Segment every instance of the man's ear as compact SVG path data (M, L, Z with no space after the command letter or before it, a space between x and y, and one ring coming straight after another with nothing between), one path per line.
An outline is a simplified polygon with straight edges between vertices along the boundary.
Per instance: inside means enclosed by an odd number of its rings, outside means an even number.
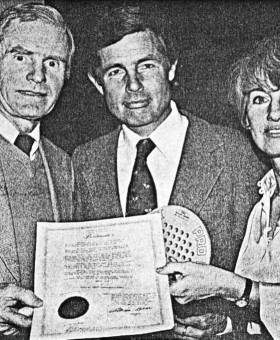
M168 76L169 81L173 81L175 77L176 71L178 60L176 60L171 66L169 71Z
M104 93L103 88L91 74L92 73L88 73L88 77L89 79L94 85L99 92L103 95L104 95Z

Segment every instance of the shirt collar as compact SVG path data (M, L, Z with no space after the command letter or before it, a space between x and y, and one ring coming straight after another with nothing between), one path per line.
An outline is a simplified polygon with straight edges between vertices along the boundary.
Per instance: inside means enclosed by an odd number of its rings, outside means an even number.
M173 150L178 147L178 141L181 135L182 131L185 132L188 125L188 120L183 118L183 117L179 112L176 103L173 101L171 101L171 112L169 115L158 128L151 133L150 137L157 147L162 154L168 159L173 159ZM186 128L184 127L186 123ZM166 142L168 138L168 143Z
M275 191L277 184L275 176L273 169L272 169L256 184L260 187L259 192L261 194L265 196L268 195L271 197Z
M157 129L152 132L149 137L154 143L158 149L166 158L171 159L173 158L173 150L177 148L177 142L181 134L181 131L186 131L188 124L188 120L183 118L179 112L176 103L173 101L171 101L171 112L165 120L157 128ZM124 135L124 142L131 146L132 148L136 147L138 141L144 138L131 130L123 123L122 127ZM168 144L167 142L166 144L167 136L170 136Z
M20 132L19 131L8 119L1 114L0 115L0 134L13 145L15 141ZM36 125L36 127L27 135L30 135L35 141L32 147L30 155L31 160L34 159L34 156L39 146L40 136L40 123Z
M40 124L41 123L37 124L35 128L27 135L30 135L37 143L38 144L39 144L40 138Z
M7 140L12 144L14 144L15 141L19 133L19 132L13 124L6 118L1 114L0 115L0 134Z
M123 135L124 142L127 146L128 145L133 148L136 147L137 143L140 142L138 141L144 138L142 137L131 130L124 124L122 125Z

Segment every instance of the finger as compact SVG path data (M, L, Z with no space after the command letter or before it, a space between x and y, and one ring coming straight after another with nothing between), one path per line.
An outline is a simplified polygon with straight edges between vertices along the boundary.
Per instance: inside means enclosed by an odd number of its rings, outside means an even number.
M157 273L164 275L166 275L176 273L182 274L182 271L184 267L185 263L173 262L169 262L163 267L158 268L156 269Z
M205 331L191 326L188 326L186 329L186 336L196 338L194 339L199 339L203 338L204 334L205 336Z
M18 328L12 327L13 331L12 335L14 335L12 336L16 335L20 334L20 330Z
M174 334L177 339L181 337L181 338L185 338L186 336L186 327L179 324L175 324L174 329Z
M209 313L204 315L198 316L194 316L188 317L183 319L176 316L175 317L176 322L185 326L191 326L193 327L202 329L207 327L209 326L207 321L211 318L211 314Z
M178 336L182 337L185 339L188 337L192 338L199 339L204 335L204 331L202 330L200 330L190 326L186 327L178 324L177 325L174 329L174 333Z
M179 324L181 324L187 327L191 326L195 328L199 328L201 330L207 330L207 332L216 333L214 334L219 333L223 331L226 327L227 322L227 318L225 314L221 314L221 315L211 313L207 313L207 314L199 316L194 316L182 319L175 316L175 321Z
M170 285L172 282L173 281L177 281L178 279L183 277L184 276L180 273L176 272L170 275L171 280ZM178 261L177 259L171 256L168 257L169 262L177 263Z
M192 301L193 300L186 297L181 298L179 297L175 297L175 299L178 303L183 305L187 303ZM173 295L175 295L174 293L170 291L171 295L175 296Z
M5 321L5 323L3 321L3 324L8 324L9 325L16 326L20 327L27 328L31 326L31 321L32 319L30 317L20 314L17 309L10 308L6 308L6 309L1 311L1 319Z
M178 277L178 279L177 280L170 283L170 294L175 297L179 299L184 299L177 301L182 304L192 301L195 298L194 293L194 284L195 284L191 278L186 276L184 277Z
M2 334L6 331L14 327L10 326L12 325L6 324L1 324L0 327L0 334Z
M3 335L7 336L11 335L15 335L19 333L18 329L14 328L10 328L9 330L3 333Z
M24 304L31 307L40 307L43 305L43 301L39 298L30 290L28 290L22 287L17 286L13 284L11 284L5 288L1 291L1 295L4 296L12 298L11 300L18 300L22 302Z
M180 340L196 340L198 339L191 337L187 336L183 336L175 334L174 335L173 339Z
M0 334L7 335L15 335L19 333L19 330L16 328L8 324L0 324Z

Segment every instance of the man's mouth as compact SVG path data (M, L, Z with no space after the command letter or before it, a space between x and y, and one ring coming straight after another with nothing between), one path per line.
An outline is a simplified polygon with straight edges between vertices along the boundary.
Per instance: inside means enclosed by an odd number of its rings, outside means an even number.
M139 101L134 101L124 102L124 106L130 109L138 109L143 108L149 105L149 100L137 100Z
M18 90L19 93L26 96L35 97L45 97L47 94L44 92L37 91L23 90Z

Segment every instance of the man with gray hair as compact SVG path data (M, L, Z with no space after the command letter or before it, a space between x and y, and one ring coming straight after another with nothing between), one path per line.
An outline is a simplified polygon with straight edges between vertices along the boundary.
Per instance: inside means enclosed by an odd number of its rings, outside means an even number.
M61 16L54 8L37 4L22 4L7 8L0 17L0 183L0 245L0 338L28 339L33 309L41 306L42 302L33 292L34 259L36 235L36 221L71 221L72 184L71 163L69 158L64 152L40 134L40 122L43 117L51 112L57 101L65 81L69 78L71 62L74 51L74 44L72 34Z

